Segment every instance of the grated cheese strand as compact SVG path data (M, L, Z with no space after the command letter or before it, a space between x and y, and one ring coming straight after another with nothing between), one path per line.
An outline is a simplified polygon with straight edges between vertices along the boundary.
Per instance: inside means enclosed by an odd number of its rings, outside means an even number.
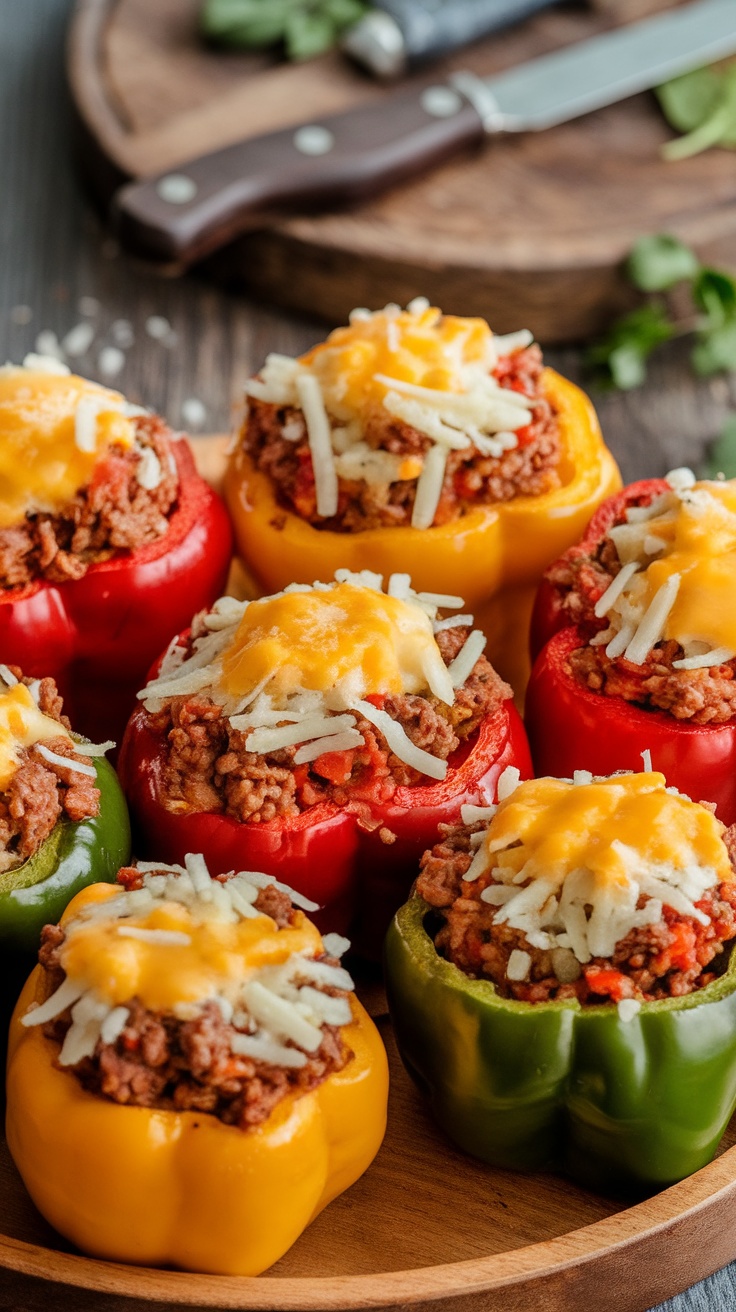
M736 652L726 647L719 647L698 655L694 655L671 662L674 669L692 670L697 669L716 667L729 662L736 656Z
M66 757L56 753L41 743L35 744L35 750L50 764L66 768L71 771L91 777L96 778L96 770L94 766L77 762Z
M325 519L336 515L338 504L338 482L333 453L330 422L325 407L319 382L313 374L303 373L296 378L296 388L304 415L306 425L315 481L317 513Z
M411 742L401 725L386 712L378 709L367 701L357 700L352 708L376 727L385 739L390 750L406 764L422 773L438 780L445 779L447 772L447 762L433 756Z
M426 454L423 468L418 480L411 522L413 528L426 529L432 526L442 492L448 456L448 451L436 444Z
M666 621L675 602L682 577L675 573L670 576L653 597L624 653L625 658L635 664L643 664L652 649L662 636Z
M473 630L460 651L448 667L449 676L454 690L462 687L468 679L487 644L487 638L481 630Z
M356 729L320 738L302 747L294 755L294 765L304 764L315 760L326 753L346 751L355 748L364 744L364 739L361 733Z
M353 715L349 714L330 716L318 714L312 715L297 723L275 728L267 727L256 729L246 739L246 750L261 754L316 739L320 739L350 730L355 730L355 720Z
M632 561L622 567L611 583L599 599L594 608L594 614L599 619L605 617L623 592L630 580L640 567L638 562Z

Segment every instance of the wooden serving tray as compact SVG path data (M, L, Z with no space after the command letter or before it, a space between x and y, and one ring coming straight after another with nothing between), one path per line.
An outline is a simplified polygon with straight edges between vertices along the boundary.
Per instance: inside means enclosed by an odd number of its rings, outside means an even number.
M590 1312L590 1308L615 1308L617 1312L642 1312L714 1271L736 1256L736 1124L729 1129L719 1158L687 1180L631 1207L585 1192L562 1178L495 1171L458 1152L438 1131L398 1060L388 1016L375 1017L389 1052L391 1075L388 1134L376 1161L362 1179L324 1211L284 1257L262 1277L237 1279L134 1267L88 1259L71 1250L37 1215L9 1158L4 1140L0 1141L0 1306L31 1312L47 1312L50 1306L70 1312L168 1312L187 1307L277 1312L339 1312L368 1309L421 1312Z
M36 1212L11 1161L4 1138L0 1138L0 1309L29 1312L61 1308L66 1312L175 1312L184 1308L239 1309L255 1312L463 1312L587 1312L602 1306L621 1312L643 1312L708 1275L736 1257L736 1115L729 1126L715 1161L683 1182L635 1205L593 1194L558 1176L517 1174L490 1168L458 1151L437 1128L399 1060L381 982L368 970L357 991L376 1022L388 1050L391 1077L388 1134L368 1173L321 1214L284 1257L262 1277L242 1279L136 1267L90 1259L73 1250ZM228 437L195 438L192 443L199 472L216 487L221 486ZM229 588L239 596L255 594L243 570L236 563Z
M651 95L643 95L549 131L497 140L377 199L340 212L276 222L233 242L209 268L276 302L341 323L355 305L378 306L424 294L449 312L486 316L500 333L528 325L541 341L578 339L595 332L631 301L632 293L619 271L620 262L641 234L660 231L674 232L712 262L732 260L736 222L736 173L731 152L718 149L673 165L660 159L660 146L672 136ZM387 93L334 52L301 65L276 64L268 57L208 51L197 39L197 0L76 0L69 45L68 77L84 136L80 156L86 177L105 204L121 180L171 169L186 159L249 136L370 101ZM594 4L563 5L480 43L425 75L442 80L451 70L466 67L483 76L672 4L672 0L594 0Z

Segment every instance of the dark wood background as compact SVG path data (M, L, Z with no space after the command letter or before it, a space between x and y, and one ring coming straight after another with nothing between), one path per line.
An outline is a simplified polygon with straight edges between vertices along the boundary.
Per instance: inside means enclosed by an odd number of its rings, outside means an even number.
M183 426L183 406L194 397L204 406L202 433L229 429L245 380L271 349L295 355L320 338L324 325L228 294L194 275L183 281L165 281L126 261L82 196L72 169L72 119L64 83L63 50L69 0L0 0L0 360L18 361L35 346L39 333L51 330L60 338L85 319L78 303L88 296L99 302L93 346L73 364L78 371L100 379L99 352L114 342L110 330L116 321L129 320L133 335L122 370L111 382L130 397L162 412L174 426ZM627 394L593 393L605 435L627 479L660 474L679 464L696 464L736 405L736 375L697 381L689 372L686 347L682 343L659 352L645 387ZM663 1306L660 1312L732 1312L736 1304L736 1264ZM579 349L546 350L548 362L578 381L584 380ZM172 330L166 343L149 336L145 322L153 315L166 317Z

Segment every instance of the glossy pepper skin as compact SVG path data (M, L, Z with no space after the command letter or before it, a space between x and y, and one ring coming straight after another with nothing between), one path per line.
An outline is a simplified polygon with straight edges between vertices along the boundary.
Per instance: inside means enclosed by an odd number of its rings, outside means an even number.
M569 653L585 644L585 636L577 627L560 630L544 647L535 663L527 690L526 721L536 773L570 778L575 769L591 770L595 775L608 775L617 770L637 771L642 768L642 751L650 750L653 768L663 773L668 783L697 801L715 802L719 819L727 826L736 823L736 721L704 726L677 719L665 711L648 709L617 697L596 692L580 684L565 666Z
M0 649L4 663L19 664L29 676L54 676L75 727L95 741L108 737L119 739L149 665L196 609L209 606L223 591L231 557L232 535L224 505L196 471L190 449L184 440L172 444L180 479L179 499L166 533L154 543L91 565L84 576L58 583L41 580L21 589L0 591Z
M563 553L562 559L566 560L593 555L609 531L631 505L648 503L657 497L671 490L665 479L648 479L628 485L619 492L603 501L591 519L580 540ZM562 628L568 627L572 621L563 609L561 592L544 577L540 582L535 596L530 625L530 653L532 664L547 641ZM593 605L600 594L596 592L589 597Z
M44 998L44 974L38 966L26 984L11 1025L8 1066L6 1135L11 1154L36 1207L57 1230L87 1254L106 1259L151 1265L173 1265L189 1270L239 1276L255 1276L277 1261L328 1202L355 1182L373 1160L385 1132L388 1080L386 1054L375 1026L357 1001L353 1002L354 1020L343 1032L354 1055L347 1065L303 1097L286 1096L262 1124L245 1132L206 1113L168 1111L120 1105L85 1091L74 1075L53 1065L58 1048L37 1029L25 1029L19 1022L31 1002Z
M60 821L38 852L17 869L0 874L0 1060L4 1055L8 1024L13 1006L38 950L41 930L45 924L58 922L66 906L81 889L93 883L113 883L119 869L129 862L131 850L130 827L125 799L112 766L103 757L94 760L100 794L99 815L78 822Z
M113 883L119 869L129 861L131 849L130 827L125 799L113 768L103 757L92 760L96 771L96 785L100 792L99 812L96 816L76 822L61 820L35 855L18 868L0 874L0 950L5 956L10 950L33 955L38 949L41 930L44 925L58 922L68 903L83 888L94 883Z
M603 1192L639 1194L659 1189L688 1176L712 1159L736 1103L736 958L733 954L726 974L702 990L685 997L644 1004L633 1019L623 1023L614 1004L582 1008L576 1000L536 1004L500 999L490 981L472 979L438 955L424 924L430 907L416 896L397 912L386 941L387 990L397 1041L405 1066L428 1098L440 1127L464 1150L496 1166L519 1170L561 1169L586 1186Z
M525 731L512 701L507 702L483 721L471 749L451 766L444 781L399 788L390 802L365 802L374 830L359 828L357 815L326 802L295 816L252 825L212 812L178 813L165 809L162 798L166 745L142 708L133 713L120 752L119 770L139 844L149 857L181 862L188 851L202 852L213 874L236 869L259 870L287 883L322 907L316 919L322 930L346 931L355 917L354 944L369 955L377 954L390 917L407 894L421 853L437 839L439 824L457 820L463 803L488 804L494 800L497 779L508 765L516 766L524 779L531 775L531 763ZM378 834L385 825L396 838L386 845Z
M527 635L535 588L543 571L566 547L577 540L598 504L621 485L618 469L602 438L595 412L585 393L550 369L544 370L544 392L560 414L562 487L538 497L523 497L495 506L479 507L453 523L422 530L406 527L372 529L352 534L317 529L277 502L268 478L256 468L240 447L233 456L226 476L225 493L235 531L236 547L260 590L276 592L292 581L311 583L314 579L331 577L336 568L369 569L385 574L408 571L417 590L459 594L489 637L488 658L520 696L528 676Z
M570 652L586 644L586 635L580 628L570 625L561 607L559 592L544 579L538 592L533 615L531 645L536 658L527 691L525 718L537 774L570 777L575 769L590 769L594 774L607 775L616 770L640 770L642 751L650 750L653 768L662 772L669 783L692 798L716 803L719 818L728 826L736 822L736 721L712 725L691 724L661 710L651 709L584 687L565 667ZM669 489L665 480L646 480L631 485L601 505L580 543L565 554L590 556L628 505L648 501Z

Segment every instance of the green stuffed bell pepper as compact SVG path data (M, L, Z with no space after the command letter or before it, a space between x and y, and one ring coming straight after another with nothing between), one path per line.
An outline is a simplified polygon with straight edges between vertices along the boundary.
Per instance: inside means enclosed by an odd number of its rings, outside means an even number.
M46 923L56 923L70 899L87 884L114 880L118 870L130 858L130 829L126 804L114 770L100 753L101 749L72 734L62 714L62 705L53 679L27 680L16 667L0 666L0 925L0 946L5 977L15 959L32 957L38 949L41 930Z
M78 821L60 820L35 854L19 866L0 875L0 948L31 955L37 951L43 925L57 923L67 904L80 889L93 883L114 881L118 870L129 862L131 849L130 828L126 803L114 769L103 757L93 761L96 776L95 785L100 794L98 814Z
M602 1192L646 1193L682 1179L711 1160L736 1104L736 956L729 954L736 931L736 885L722 826L709 811L679 794L666 793L664 777L647 772L595 780L581 772L576 781L541 779L522 784L500 804L487 827L456 828L425 858L416 893L395 916L386 943L387 990L399 1049L408 1071L428 1097L438 1123L461 1148L496 1166L527 1170L557 1169Z

